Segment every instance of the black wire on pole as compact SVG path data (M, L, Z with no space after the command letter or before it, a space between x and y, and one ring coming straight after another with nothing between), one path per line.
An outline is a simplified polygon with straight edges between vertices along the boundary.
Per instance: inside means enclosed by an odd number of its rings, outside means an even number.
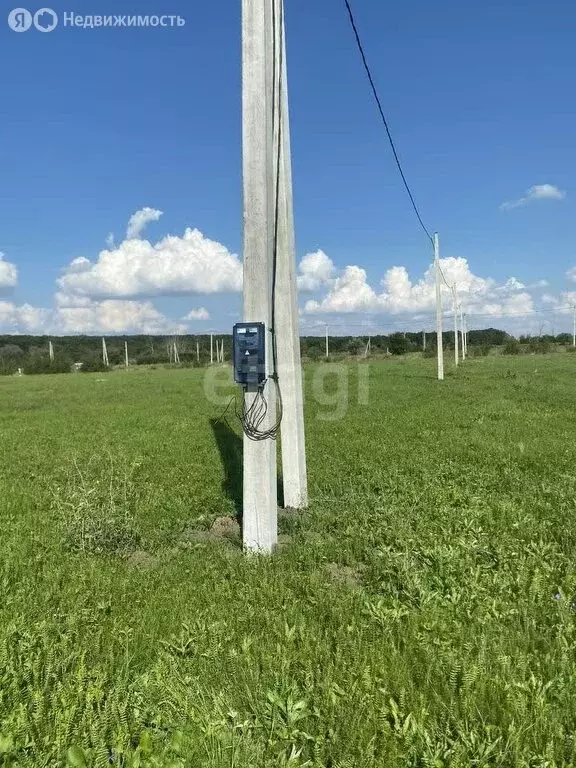
M397 166L403 182L420 225L430 241L433 245L433 239L430 233L424 224L410 188L406 179L384 112L366 57L351 8L349 0L344 0L352 28L368 79L389 141L394 157Z
M280 193L280 179L282 136L282 94L283 44L282 36L283 24L283 1L281 0L278 24L276 18L276 3L272 0L272 22L273 26L272 43L272 52L274 64L273 71L272 99L273 113L277 119L277 144L275 162L274 222L273 237L272 267L271 308L271 325L273 360L273 379L277 382L278 376L276 334L276 293L278 246L279 213ZM280 40L277 39L277 31L278 27ZM276 64L279 69L276 73Z
M456 284L452 285L450 285L447 281L440 265L441 264L438 264L438 268L445 284L451 291L455 288Z

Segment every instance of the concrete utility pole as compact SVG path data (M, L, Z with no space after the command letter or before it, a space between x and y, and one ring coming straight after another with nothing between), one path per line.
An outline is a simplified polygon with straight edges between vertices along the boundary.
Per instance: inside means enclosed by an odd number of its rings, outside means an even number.
M460 318L461 340L461 353L462 361L466 360L466 335L464 321L464 317L462 309L462 305L460 303Z
M54 353L53 344L51 340L49 340L49 359L51 363L54 361Z
M124 344L125 348L125 367L128 368L129 366L128 346L128 344L126 340Z
M325 334L325 356L328 360L329 356L329 344L328 327L326 323Z
M441 284L441 276L439 258L439 243L438 234L434 233L434 258L435 268L436 290L436 322L437 344L437 372L438 380L444 380L443 342L442 335L442 307Z
M576 347L576 305L572 306L573 312L573 347Z
M103 363L105 366L109 366L109 362L106 344L105 338L103 336L102 341L102 353Z
M423 343L423 352L427 351L426 350L426 334L425 330L422 331Z
M275 312L277 353L279 381L283 402L283 413L281 427L281 446L284 507L301 509L308 505L308 495L302 376L296 272L296 253L294 227L291 150L287 69L283 0L274 0L274 33L276 42L274 68L277 84L274 90L278 98L274 106L274 158L278 160L278 177L275 181L278 197L276 292Z
M196 351L197 363L200 364L200 354L199 343L200 342L196 341Z
M249 322L263 322L266 329L266 376L272 373L271 305L272 283L272 257L274 241L273 105L272 101L273 69L272 43L273 39L272 3L268 0L242 0L242 137L243 159L243 219L244 321ZM277 541L276 441L270 438L254 442L244 433L243 440L243 543L247 550L270 553ZM276 394L274 384L268 380L264 390L267 406L266 414L260 426L261 430L272 429L276 421ZM257 393L250 389L244 393L246 409L251 407Z
M459 362L459 342L458 319L458 310L456 294L456 290L455 286L452 287L453 303L454 327L454 339L455 361L455 365L458 366Z
M212 366L213 362L213 356L214 352L213 347L213 335L211 332L210 337L210 363Z

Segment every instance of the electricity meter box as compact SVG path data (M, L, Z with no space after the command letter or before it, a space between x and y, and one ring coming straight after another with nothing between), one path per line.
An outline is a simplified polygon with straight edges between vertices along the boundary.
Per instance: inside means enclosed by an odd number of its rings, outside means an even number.
M246 386L260 386L266 379L265 354L265 324L260 322L254 323L236 323L233 328L233 350L234 376L236 383Z

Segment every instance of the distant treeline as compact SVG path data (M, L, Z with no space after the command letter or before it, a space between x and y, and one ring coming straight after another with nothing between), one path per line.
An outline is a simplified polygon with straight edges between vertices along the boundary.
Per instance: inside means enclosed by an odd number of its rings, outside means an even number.
M102 354L102 337L88 336L70 336L60 337L13 335L0 335L0 375L10 375L21 371L26 374L70 372L76 368L85 372L106 370ZM137 335L106 337L106 344L110 368L125 364L125 342L128 343L129 365L168 365L174 360L170 347L176 343L181 366L204 366L210 363L210 335L157 336ZM547 335L538 337L522 336L518 339L501 330L490 328L482 330L471 330L468 334L468 350L470 356L485 355L495 348L507 354L548 352L560 345L571 346L572 336L566 333L555 336ZM431 332L416 332L397 332L392 334L370 336L370 355L399 355L416 352L432 357L436 351L436 334ZM369 336L329 336L329 356L340 358L365 356ZM301 351L303 359L318 360L326 356L325 336L301 336ZM213 360L217 360L216 341L224 343L224 358L229 361L231 356L231 335L218 335L214 334ZM454 333L448 330L443 336L444 349L454 349ZM49 341L53 344L53 361L49 355Z

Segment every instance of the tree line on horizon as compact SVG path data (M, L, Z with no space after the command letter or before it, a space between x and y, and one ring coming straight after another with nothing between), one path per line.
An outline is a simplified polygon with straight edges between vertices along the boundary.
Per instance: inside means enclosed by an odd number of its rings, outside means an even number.
M76 368L85 372L106 370L102 357L102 336L70 336L0 335L0 375L12 375L20 371L25 374L54 373L70 372ZM205 334L172 336L134 335L105 337L110 368L125 365L125 341L128 347L130 365L168 365L172 359L170 348L176 342L181 366L207 366L210 362L210 336ZM436 332L427 332L425 350L423 332L406 332L385 335L359 336L329 336L329 358L363 357L370 337L370 355L400 355L419 352L431 357L436 354ZM487 355L495 347L508 354L548 352L559 345L571 346L572 336L567 333L534 337L525 335L516 338L505 331L494 328L468 331L468 351L470 356ZM320 360L325 358L325 336L301 336L301 353L304 360ZM232 340L231 334L214 334L214 360L216 360L216 340L224 342L224 359L230 361ZM454 349L454 331L446 331L443 335L444 349ZM54 357L50 361L49 350L50 339L53 345Z

